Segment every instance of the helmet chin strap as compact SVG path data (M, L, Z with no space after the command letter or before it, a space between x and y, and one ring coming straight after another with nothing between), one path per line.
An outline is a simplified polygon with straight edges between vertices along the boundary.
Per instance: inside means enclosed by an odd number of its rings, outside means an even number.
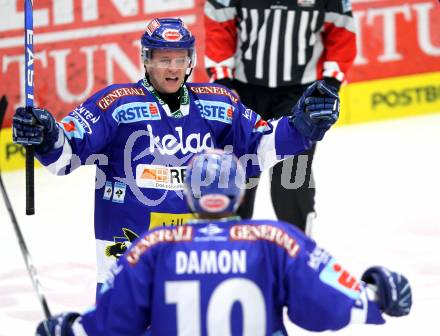
M193 71L193 67L189 67L191 68L188 68L185 75L184 80L182 84L183 86L186 83L192 72Z

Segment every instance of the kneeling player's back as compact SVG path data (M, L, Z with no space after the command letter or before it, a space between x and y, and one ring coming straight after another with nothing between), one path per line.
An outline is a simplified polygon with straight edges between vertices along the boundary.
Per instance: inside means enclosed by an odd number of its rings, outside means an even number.
M315 331L340 329L350 323L384 323L378 306L366 297L365 288L325 251L289 224L272 221L240 221L236 219L229 219L224 221L195 223L182 226L162 228L148 232L131 247L129 252L121 257L98 302L97 308L83 316L83 323L88 335L139 335L150 326L153 335L264 335L286 335L282 317L283 307L287 307L290 320L301 327Z
M233 335L270 335L278 331L284 331L282 320L282 309L286 299L283 289L283 274L286 267L287 258L296 258L300 248L295 235L286 231L283 225L269 221L240 221L233 220L225 222L200 223L149 233L157 235L162 231L169 235L169 243L160 245L152 254L152 262L155 264L152 321L153 334L164 335L227 335L231 330Z

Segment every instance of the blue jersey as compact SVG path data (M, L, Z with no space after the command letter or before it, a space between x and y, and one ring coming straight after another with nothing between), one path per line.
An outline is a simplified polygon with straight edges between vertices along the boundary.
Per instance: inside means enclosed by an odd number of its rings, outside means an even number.
M183 197L183 185L186 167L193 155L209 148L229 149L242 160L249 176L259 175L260 171L274 164L285 156L301 153L310 146L310 141L304 137L284 118L269 122L264 121L256 113L242 105L235 95L225 88L214 84L184 84L185 99L181 100L181 106L177 116L170 111L168 107L151 89L147 82L142 80L137 83L112 85L96 93L75 109L58 124L63 130L53 152L37 158L53 172L60 175L67 174L80 165L93 164L97 165L94 217L98 267L98 282L102 283L108 270L114 262L143 231L163 226L184 224L193 217Z
M105 284L95 307L83 314L79 323L89 336L141 335L148 329L155 335L244 335L248 336L271 335L286 335L283 319L283 308L287 307L289 320L301 327L312 331L337 330L351 323L363 323L380 324L384 323L377 303L369 298L366 288L327 252L291 225L276 221L228 219L224 221L202 222L175 227L159 228L145 233L113 267L112 275Z

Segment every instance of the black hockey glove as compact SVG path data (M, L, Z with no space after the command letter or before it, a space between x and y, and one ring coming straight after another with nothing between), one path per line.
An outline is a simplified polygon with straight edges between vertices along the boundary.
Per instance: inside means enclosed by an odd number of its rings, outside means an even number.
M383 312L391 316L403 316L409 314L412 304L412 295L410 286L408 280L402 275L391 271L386 268L377 266L369 268L365 271L361 279L368 284L374 284L377 288L378 303Z
M51 113L45 109L18 107L13 118L12 124L13 134L13 143L20 144L26 146L34 145L36 153L41 154L46 154L53 150L55 144L58 139L60 129Z
M50 334L47 333L43 322L40 322L36 330L36 336L75 336L71 327L76 318L80 317L80 314L72 312L68 312L70 313L65 313L54 316L47 320L46 319L46 323L48 330Z
M322 80L321 80L314 83L307 88L293 109L293 114L290 118L291 122L294 126L304 137L309 138L313 143L322 139L326 131L336 122L339 116L340 102L337 91Z

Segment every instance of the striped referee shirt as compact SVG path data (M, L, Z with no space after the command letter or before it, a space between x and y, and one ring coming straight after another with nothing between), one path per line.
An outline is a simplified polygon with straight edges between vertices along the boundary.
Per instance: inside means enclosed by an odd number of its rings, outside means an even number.
M211 81L227 78L234 78L242 82L269 87L276 87L310 83L324 77L332 77L342 82L348 69L354 60L356 54L355 31L350 0L207 0L205 4L205 65Z

